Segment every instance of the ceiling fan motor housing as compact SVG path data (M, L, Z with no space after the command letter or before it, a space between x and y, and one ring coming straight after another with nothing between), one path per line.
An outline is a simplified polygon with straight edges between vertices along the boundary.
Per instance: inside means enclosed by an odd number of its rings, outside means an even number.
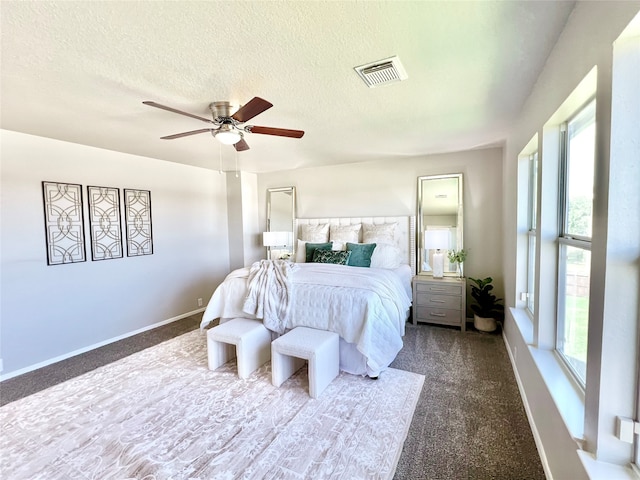
M229 102L225 101L217 101L219 102L214 102L209 105L211 111L215 122L216 118L218 118L222 121L224 119L228 119L231 117L230 110L231 106Z

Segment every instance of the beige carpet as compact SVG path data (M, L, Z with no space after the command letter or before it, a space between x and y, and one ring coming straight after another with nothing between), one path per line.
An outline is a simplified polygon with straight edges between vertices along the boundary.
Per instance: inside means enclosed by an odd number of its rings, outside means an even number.
M233 362L212 373L206 368L205 334L194 331L138 353L0 408L0 477L14 480L23 479L100 479L176 480L181 479L317 479L330 478L353 479L392 479L422 386L425 376L394 369L387 370L377 381L342 373L317 400L309 398L306 370L302 369L279 389L270 384L270 364L265 365L247 380L238 380Z

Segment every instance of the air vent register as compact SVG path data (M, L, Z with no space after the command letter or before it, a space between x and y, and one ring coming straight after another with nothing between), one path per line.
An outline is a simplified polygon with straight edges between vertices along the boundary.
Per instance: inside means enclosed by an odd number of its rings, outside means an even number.
M355 70L368 87L372 88L398 82L408 78L407 74L398 57L394 56L392 57L356 67Z

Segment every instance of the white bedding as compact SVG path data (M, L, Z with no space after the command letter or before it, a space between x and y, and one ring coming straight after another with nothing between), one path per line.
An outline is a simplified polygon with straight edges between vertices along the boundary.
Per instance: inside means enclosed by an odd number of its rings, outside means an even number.
M329 264L303 263L295 266L290 273L291 289L291 304L287 328L306 326L336 332L341 336L341 369L349 373L376 376L390 364L403 346L402 339L411 299L407 292L406 278L410 276L410 267L392 270L356 267ZM232 271L222 284L217 288L209 302L202 319L201 328L219 317L223 323L226 319L240 317L256 318L242 310L248 290L249 267Z

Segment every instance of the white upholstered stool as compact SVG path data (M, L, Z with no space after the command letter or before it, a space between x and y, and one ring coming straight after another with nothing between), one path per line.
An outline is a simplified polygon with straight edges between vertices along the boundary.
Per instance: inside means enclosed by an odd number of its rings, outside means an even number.
M238 377L245 379L260 366L269 361L271 353L271 334L261 321L244 318L235 318L212 328L207 333L208 366L210 370L214 370L237 356Z
M304 365L304 360L308 360L309 394L312 398L317 398L339 373L339 337L337 333L303 327L297 327L273 341L271 346L272 364L272 382L274 386L278 387L294 373Z

